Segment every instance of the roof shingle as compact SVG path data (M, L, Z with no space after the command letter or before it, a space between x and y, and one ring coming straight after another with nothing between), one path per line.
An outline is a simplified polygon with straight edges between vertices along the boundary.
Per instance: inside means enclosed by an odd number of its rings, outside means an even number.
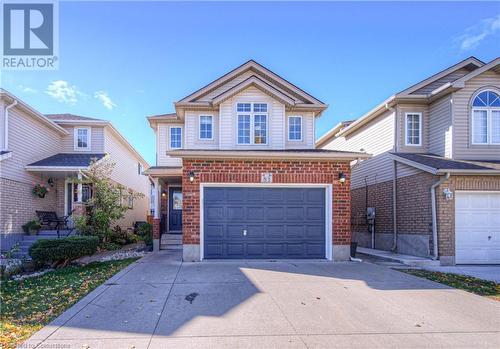
M31 167L37 166L40 167L45 167L49 166L54 167L85 167L89 166L93 159L98 160L103 158L107 154L101 153L92 153L78 154L62 153L57 154L27 165Z

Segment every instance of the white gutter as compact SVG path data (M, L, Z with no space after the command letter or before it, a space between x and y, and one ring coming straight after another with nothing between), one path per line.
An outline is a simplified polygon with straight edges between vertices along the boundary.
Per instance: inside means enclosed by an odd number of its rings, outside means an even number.
M433 244L433 258L434 260L438 259L438 247L437 224L436 201L435 189L450 178L450 174L449 172L437 182L432 185L431 188L431 198L432 218L432 222Z
M9 110L18 104L18 102L15 98L14 101L9 105L5 108L4 121L4 145L3 149L6 150L8 150L8 129L9 123L8 125L9 119Z

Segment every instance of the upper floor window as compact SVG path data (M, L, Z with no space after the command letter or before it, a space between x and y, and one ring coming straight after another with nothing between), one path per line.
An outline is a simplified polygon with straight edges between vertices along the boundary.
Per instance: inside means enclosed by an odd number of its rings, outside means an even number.
M199 123L199 132L200 130L199 138L202 140L212 140L213 138L213 129L212 116L200 116Z
M180 127L171 127L170 130L170 148L173 149L180 149L182 146L182 128Z
M237 103L237 144L267 144L268 140L268 105L265 103Z
M78 127L74 129L74 150L80 151L84 151L92 149L91 148L91 128L89 127Z
M289 116L288 119L288 140L295 141L301 141L302 139L302 117L300 116Z
M422 113L405 113L405 145L408 146L422 146Z
M472 144L500 144L500 96L496 92L490 91L483 91L474 98L472 102Z
M139 161L138 163L138 168L137 166L138 172L139 173L137 174L142 175L144 170L143 166Z

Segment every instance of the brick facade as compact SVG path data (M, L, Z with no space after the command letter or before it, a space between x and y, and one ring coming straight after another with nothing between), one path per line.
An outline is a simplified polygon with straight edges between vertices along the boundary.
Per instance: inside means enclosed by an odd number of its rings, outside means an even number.
M182 183L183 193L183 244L199 245L200 241L200 183L260 183L262 172L273 173L273 183L299 183L332 184L333 196L332 214L333 220L333 235L332 240L334 245L349 245L351 241L350 218L350 167L348 161L324 161L293 160L288 161L282 160L212 160L184 159ZM348 177L343 185L338 181L338 175L341 171ZM195 179L192 184L189 180L189 174L192 170L195 174Z
M485 191L500 191L500 176L451 176L449 180L436 189L437 207L438 230L439 250L439 255L446 257L455 257L455 194L452 200L446 200L442 193L445 188L450 189L454 194L456 190Z

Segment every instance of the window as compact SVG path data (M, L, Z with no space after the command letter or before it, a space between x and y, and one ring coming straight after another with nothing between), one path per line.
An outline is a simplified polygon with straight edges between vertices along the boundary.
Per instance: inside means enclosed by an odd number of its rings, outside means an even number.
M171 127L170 130L170 148L173 149L180 149L182 146L182 128L180 127Z
M500 96L495 92L487 90L479 93L472 101L472 113L471 120L472 126L471 128L472 144L500 144Z
M92 183L82 183L82 202L85 203L92 199L93 193ZM73 202L78 202L78 183L73 183Z
M199 138L202 140L212 140L213 138L213 131L212 116L200 116L199 123L199 132L200 130Z
M268 140L268 113L267 115L268 107L267 103L237 103L237 119L238 125L237 144L254 144L258 145L267 144Z
M139 161L138 163L138 168L137 166L138 170L138 174L141 175L142 175L144 170L143 166Z
M128 207L129 209L133 209L134 205L134 198L133 193L129 192L128 199Z
M288 119L288 140L293 141L301 141L302 139L302 117L300 116L289 116Z
M406 130L405 141L406 146L421 146L422 130L422 113L405 113L406 126Z
M74 150L80 151L84 151L92 149L91 148L91 143L90 145L91 139L91 128L87 127L81 128L83 127L79 127L74 129Z

